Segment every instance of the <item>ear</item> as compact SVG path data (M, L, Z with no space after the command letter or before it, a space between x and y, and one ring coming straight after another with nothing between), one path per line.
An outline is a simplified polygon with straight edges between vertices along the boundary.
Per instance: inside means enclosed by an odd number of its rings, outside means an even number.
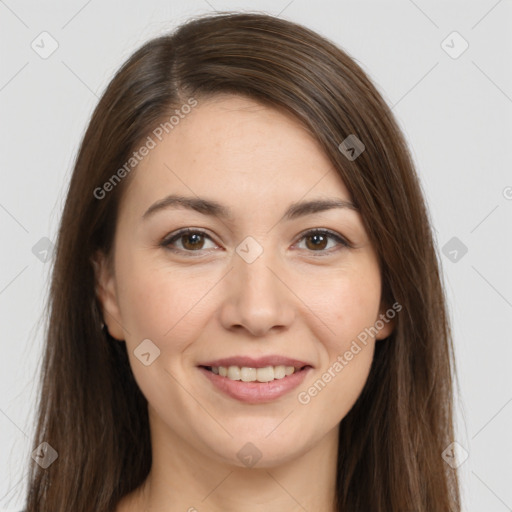
M96 295L101 305L103 321L107 327L109 334L114 338L121 341L125 340L124 332L122 326L121 317L117 299L115 276L112 269L110 267L108 258L104 255L102 251L97 251L91 260L95 271L96 289Z
M377 328L381 327L378 332L376 336L376 340L381 340L386 338L391 335L395 328L396 324L395 318L398 313L401 309L401 307L397 302L391 306L381 303L381 307L379 311L379 316L375 319L375 324Z

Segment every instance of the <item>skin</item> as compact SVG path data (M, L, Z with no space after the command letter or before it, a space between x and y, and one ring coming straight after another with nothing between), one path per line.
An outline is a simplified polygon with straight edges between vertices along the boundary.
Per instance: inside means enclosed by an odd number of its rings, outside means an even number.
M291 220L280 220L290 203L330 197L351 201L348 190L311 134L291 116L241 96L222 95L202 101L140 162L123 197L115 235L112 272L100 253L97 262L98 293L109 333L118 340L125 340L134 377L147 399L152 440L153 467L145 484L122 500L116 512L151 510L155 512L194 511L333 511L339 424L360 395L369 373L376 341L390 335L394 322L388 322L319 393L306 404L298 401L298 393L308 389L351 345L360 332L376 323L389 306L381 304L381 278L378 260L357 211L339 207ZM196 366L201 362L236 355L260 356L270 354L286 355L310 363L313 367L300 387L273 401L262 404L245 404L218 391ZM233 220L223 220L182 208L163 209L143 221L142 216L151 205L171 193L213 199L233 211ZM180 255L158 245L168 235L188 226L206 231L208 236L195 239L185 236L173 242ZM149 339L160 349L160 356L146 367L133 353L143 339ZM250 264L234 250L249 235L263 248L263 253ZM314 245L314 233L304 238L304 231L323 228L333 230L352 244L346 248L330 237ZM261 458L254 467L247 467L236 455L248 441L258 448Z

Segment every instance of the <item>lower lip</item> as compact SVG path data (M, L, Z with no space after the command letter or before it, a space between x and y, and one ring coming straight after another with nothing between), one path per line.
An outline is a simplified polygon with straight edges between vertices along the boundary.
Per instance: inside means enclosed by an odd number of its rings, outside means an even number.
M229 396L240 401L248 403L261 403L273 401L295 389L301 384L312 367L309 366L301 370L281 379L275 379L269 382L245 382L232 380L214 373L200 366L199 369L212 383L215 387Z

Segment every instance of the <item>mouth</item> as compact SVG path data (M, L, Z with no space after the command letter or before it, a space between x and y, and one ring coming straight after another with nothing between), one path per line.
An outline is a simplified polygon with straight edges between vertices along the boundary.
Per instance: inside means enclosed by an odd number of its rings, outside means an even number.
M252 382L265 383L283 379L312 367L309 365L296 366L288 365L267 366L258 368L252 367L232 365L228 366L201 366L200 367L212 373L233 381Z
M215 391L219 391L224 395L244 403L257 404L271 402L289 393L303 382L309 372L313 370L313 366L302 361L278 357L267 357L256 360L251 358L231 358L214 361L198 365L198 369L206 378Z

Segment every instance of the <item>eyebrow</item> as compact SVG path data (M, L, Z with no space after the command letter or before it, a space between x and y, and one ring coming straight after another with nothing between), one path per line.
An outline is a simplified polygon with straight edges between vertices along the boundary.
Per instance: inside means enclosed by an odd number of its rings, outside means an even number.
M233 220L234 216L230 210L225 206L215 201L197 197L190 197L171 194L150 206L143 215L141 219L145 220L152 216L157 212L171 208L184 208L196 211L202 214L228 220ZM290 220L328 210L338 208L344 208L356 211L360 210L353 203L339 198L328 198L326 199L317 199L309 201L292 203L284 214L281 220Z

